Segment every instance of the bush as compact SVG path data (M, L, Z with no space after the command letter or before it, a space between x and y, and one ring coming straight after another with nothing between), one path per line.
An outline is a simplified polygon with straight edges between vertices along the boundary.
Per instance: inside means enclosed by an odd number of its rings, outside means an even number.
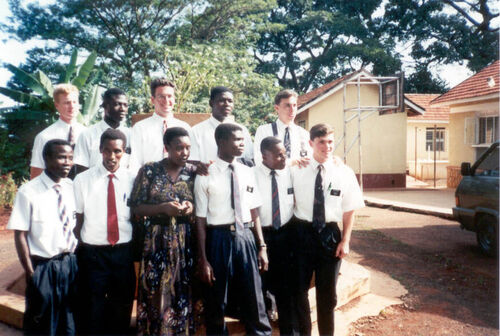
M13 178L13 171L8 173L0 176L0 208L12 208L15 196L17 191L17 187L15 182Z

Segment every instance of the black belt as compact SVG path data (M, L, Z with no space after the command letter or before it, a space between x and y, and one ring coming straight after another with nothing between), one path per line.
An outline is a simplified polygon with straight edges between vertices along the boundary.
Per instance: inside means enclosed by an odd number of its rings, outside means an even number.
M312 222L304 220L294 217L294 219L293 221L297 223L304 224L312 225ZM326 221L325 226L334 227L338 227L338 223L336 222L327 222Z
M88 244L80 241L79 244L80 247L86 247L96 249L104 250L111 249L115 249L129 247L131 244L131 242L121 243L113 245L108 244L106 245L98 245Z
M283 225L282 225L277 229L275 229L272 225L270 226L261 227L263 232L276 232L283 228L288 227L288 225L289 222L286 223L288 224Z
M37 263L41 262L45 262L51 260L58 260L63 259L66 255L73 254L69 252L65 252L54 256L50 258L47 258L35 255L31 255L30 257L32 261L33 262Z
M234 223L230 224L212 225L207 225L207 228L210 229L218 229L225 230L236 231L236 224ZM252 228L254 227L253 222L245 222L247 223L243 223L245 229L246 228Z

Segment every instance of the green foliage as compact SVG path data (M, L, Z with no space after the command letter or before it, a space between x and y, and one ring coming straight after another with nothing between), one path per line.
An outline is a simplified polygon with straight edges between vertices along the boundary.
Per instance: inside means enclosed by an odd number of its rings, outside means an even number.
M17 187L12 176L14 174L11 172L4 175L0 175L0 208L12 208L17 190Z
M430 72L427 67L418 67L415 72L411 74L405 82L404 92L409 93L445 93L448 89L447 85L445 81L439 78L434 77Z
M24 179L29 177L29 172L27 162L29 160L27 148L23 142L17 137L13 136L9 136L8 131L0 128L0 174L4 174L8 172L10 177L15 179L19 183ZM0 182L0 193L2 193L2 187ZM4 196L0 196L1 199ZM0 200L0 206L2 204Z

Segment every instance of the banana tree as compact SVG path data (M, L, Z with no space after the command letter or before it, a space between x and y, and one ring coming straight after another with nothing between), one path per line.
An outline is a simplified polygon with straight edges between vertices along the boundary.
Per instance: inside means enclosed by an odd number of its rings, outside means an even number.
M47 124L55 120L57 116L52 96L53 92L53 84L47 75L42 70L37 70L34 74L30 74L11 64L8 64L4 66L13 74L15 79L31 90L31 93L29 93L4 87L0 87L0 93L10 98L20 104L20 105L12 109L10 113L3 113L3 117L7 120L13 119L38 121ZM95 119L100 103L101 96L104 89L98 85L102 76L102 72L98 71L91 78L91 74L95 64L97 54L94 52L89 55L81 65L77 65L78 51L75 49L72 53L69 64L67 66L65 72L61 74L59 83L71 83L77 87L81 92L81 97L83 102L83 106L81 112L78 116L78 120L87 125L91 124Z

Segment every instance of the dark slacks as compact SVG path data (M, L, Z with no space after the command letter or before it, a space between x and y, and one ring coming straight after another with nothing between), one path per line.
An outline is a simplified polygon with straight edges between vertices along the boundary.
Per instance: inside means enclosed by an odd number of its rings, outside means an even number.
M267 248L269 261L269 267L268 271L262 274L263 292L263 296L269 290L274 296L278 313L278 322L281 335L292 335L298 333L297 319L295 315L297 310L297 291L293 291L293 283L290 276L294 271L294 262L291 247L294 243L290 225L284 225L278 231L271 227L262 229Z
M81 243L77 251L79 267L79 280L81 309L78 314L78 330L84 334L92 334L121 335L129 333L131 315L135 291L136 277L134 268L131 244L126 244L98 246Z
M294 248L296 252L296 273L296 283L298 294L298 310L297 314L299 326L299 331L301 335L311 335L310 307L308 297L308 290L314 273L315 279L317 318L318 327L320 335L334 335L334 309L337 303L336 285L341 263L340 259L334 256L337 246L341 239L341 233L336 223L330 223L322 230L321 237L330 237L328 246L321 242L320 235L312 228L312 224L310 223L294 219L292 224L297 243Z
M259 274L256 248L253 234L249 228L238 234L226 228L207 227L206 251L208 260L214 270L215 282L212 287L206 287L205 293L206 313L206 325L207 335L223 335L228 333L224 321L228 301L237 304L241 321L245 327L247 334L254 335L271 335L271 328L266 314L261 285L261 279Z
M26 292L26 307L24 317L24 330L26 335L75 335L75 325L73 313L76 302L76 287L75 289L76 276L78 269L75 254L62 254L49 259L40 258L33 256L32 261L34 269L33 277L27 281Z

